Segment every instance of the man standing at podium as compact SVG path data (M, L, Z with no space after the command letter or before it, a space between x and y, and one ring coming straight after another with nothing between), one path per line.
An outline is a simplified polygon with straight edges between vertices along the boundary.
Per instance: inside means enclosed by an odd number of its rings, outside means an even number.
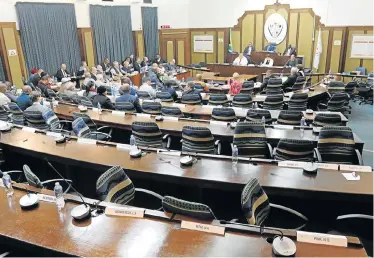
M252 44L252 42L248 42L250 43L245 47L244 52L243 51L244 56L250 56L253 51L254 53L255 49L255 48Z

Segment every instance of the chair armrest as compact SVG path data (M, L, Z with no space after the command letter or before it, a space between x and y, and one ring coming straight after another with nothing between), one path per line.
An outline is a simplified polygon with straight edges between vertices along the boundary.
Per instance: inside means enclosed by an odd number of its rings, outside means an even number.
M97 131L102 131L100 130L109 128L110 129L108 135L110 135L110 137L113 129L114 128L112 128L108 126L103 126L98 128L97 127Z
M314 148L315 160L316 158L318 162L322 162L322 158L318 149L316 148Z
M63 182L68 181L66 182L72 183L72 180L66 179L67 180L61 179L50 179L52 180L48 180L41 182L42 185L47 184L54 182Z
M317 109L319 110L323 109L321 110L326 110L327 108L327 104L322 103L318 103L317 105Z
M93 135L92 134L96 135L96 139L97 139L97 135L100 135L98 134L106 136L108 138L108 142L111 138L111 135L101 132L90 132L89 135Z
M71 123L71 125L73 121L67 120L59 120L60 123Z
M135 188L135 191L138 192L142 192L148 194L161 200L162 202L163 198L161 195L160 195L152 191L140 188Z
M276 149L275 147L273 152L272 146L268 143L267 144L270 156L270 158L273 158L275 153L275 149Z
M220 140L216 140L215 142L215 146L217 146L217 154L220 155L221 151L221 144Z
M373 220L374 218L372 215L358 214L344 214L346 215L341 215L336 218L336 220L350 219L354 218L352 219L369 219Z
M171 144L171 136L169 134L165 134L162 139L163 139L164 142L167 138L167 141L166 148L169 149Z
M356 149L355 148L355 152L358 160L358 164L360 165L364 165L361 153Z
M298 217L304 220L305 222L304 224L296 228L295 229L295 230L299 230L305 227L308 221L308 218L304 215L295 210L292 209L284 206L271 203L270 202L270 206L273 208L279 209L290 213L297 216Z
M9 174L14 173L23 173L23 171L17 170L13 170L9 171L3 171L4 174L5 172Z

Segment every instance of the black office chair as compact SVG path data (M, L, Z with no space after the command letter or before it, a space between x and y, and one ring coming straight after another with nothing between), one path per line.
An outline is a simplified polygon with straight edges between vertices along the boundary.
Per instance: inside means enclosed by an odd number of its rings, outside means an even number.
M204 88L202 84L198 82L196 82L195 81L194 86L195 91L201 92L200 93L204 91Z
M170 93L165 91L165 92L163 91L161 92L157 92L156 95L156 99L160 99L163 102L172 102L174 101Z
M80 117L81 118L82 118L85 123L89 128L92 131L101 132L105 129L106 130L108 130L108 132L102 132L111 136L112 132L112 128L108 126L106 126L98 127L96 124L87 114L79 112L73 112L73 119L75 120Z
M0 119L1 121L5 121L6 122L10 120L10 114L7 108L3 106L0 106Z
M357 81L353 80L355 81L351 81L346 84L345 89L345 93L347 93L350 97L351 100L355 101L355 90L358 86L358 85Z
M8 105L9 111L11 115L11 122L18 125L23 125L25 124L25 120L24 117L23 112L18 106L16 103L10 102Z
M66 120L60 120L53 111L49 109L43 113L42 112L42 117L49 128L47 129L53 132L64 133L69 134L70 136L71 132L69 129L72 127L72 121Z
M62 101L67 102L74 103L74 102L73 98L65 93L61 93L60 92L59 97Z
M85 138L89 139L93 139L103 141L108 141L111 139L111 135L102 132L96 131L91 131L90 129L82 117L78 117L73 121L72 126L74 132L77 137Z
M91 100L90 99L86 97L82 97L80 100L80 104L84 106L93 108L93 104Z
M274 158L279 161L290 160L295 161L312 162L315 160L314 156L315 150L313 142L309 140L288 139L282 138L284 139L280 139L276 148L274 148Z
M328 88L328 92L332 95L336 94L337 93L344 93L345 91L345 86L343 82L339 81L331 81L328 85L327 90Z
M54 90L50 89L47 89L47 92L50 99L52 98L56 98L54 99L59 100L59 97Z
M39 130L49 130L49 127L44 119L42 115L42 112L38 111L25 111L24 114L23 112L26 123L26 125L30 127L35 128Z
M319 127L328 126L341 126L342 124L342 122L341 115L337 113L317 113L313 121L313 126Z
M241 89L240 93L246 94L250 94L250 96L253 92L254 88L254 81L244 81L242 85L242 89Z
M162 148L164 147L163 142L163 141L167 141L166 148L169 149L171 144L171 139L169 135L166 135L162 136L162 134L157 124L153 122L133 122L132 125L132 133L135 138L135 142L137 146L141 147Z
M134 106L131 102L119 101L117 101L115 107L115 109L121 111L125 111L127 113L136 113L136 110Z
M269 78L266 90L266 95L274 95L283 94L282 83L282 79L280 78Z
M252 107L252 99L251 95L247 94L243 94L241 93L239 94L238 94L233 97L232 104L233 107L250 108Z
M141 107L143 112L144 113L154 115L160 115L161 113L161 107L162 107L160 103L158 102L143 102Z
M232 108L213 108L212 113L212 119L215 120L227 122L233 122L237 120L237 118L235 112Z
M293 111L305 111L307 108L308 97L308 93L293 93L288 103L288 110Z
M263 104L263 109L270 110L282 110L283 108L283 95L281 94L277 94L279 95L270 95L266 96L266 97Z
M367 83L361 82L360 82L358 86L358 93L360 101L359 103L360 105L365 104L372 104L373 106L373 85L371 81L371 83L365 82Z
M332 98L328 101L327 105L322 103L319 103L317 106L318 110L321 111L327 110L328 111L335 112L348 113L346 112L350 113L347 108L346 106L346 102L348 97L347 93L343 93L336 93L335 94L330 97Z
M300 111L296 111L282 110L279 114L277 121L277 124L284 125L291 125L296 126L300 125L300 122L303 116L302 112Z
M215 154L220 154L221 149L221 145L220 141L214 141L214 137L209 129L205 127L184 126L182 130L182 151L185 152L202 153Z
M147 91L137 91L138 98L140 99L147 100L151 100L152 98L150 95Z
M163 106L161 109L161 114L164 116L181 117L183 117L183 113L181 111L179 107L171 107Z
M266 118L265 119L265 124L272 124L272 119L271 114L269 110L259 109L250 109L247 111L246 120L246 121L253 122L262 122L262 117Z
M226 106L229 104L229 101L226 94L210 94L209 101L209 105L213 105L215 106L219 105Z
M305 77L301 76L298 76L296 80L296 81L292 87L292 90L293 92L302 90L305 84L306 84L306 80Z
M181 99L181 103L185 104L196 105L200 105L202 101L201 98L201 96L196 93L197 94L194 93L190 94L183 94Z

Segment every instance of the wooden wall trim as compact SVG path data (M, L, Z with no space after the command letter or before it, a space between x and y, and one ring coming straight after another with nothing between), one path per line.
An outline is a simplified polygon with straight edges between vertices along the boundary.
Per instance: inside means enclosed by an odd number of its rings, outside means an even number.
M343 72L345 68L345 63L348 45L348 41L349 31L347 27L345 27L344 31L343 29L342 39L343 37L341 48L341 53L339 65L339 71L337 72Z
M133 36L134 50L134 56L137 57L139 56L138 50L138 46L137 35L136 31L133 31L132 36Z
M3 31L1 25L0 28L0 43L1 45L0 50L0 54L3 62L4 72L6 78L3 78L9 81L10 79L11 81L11 76L9 63L7 55L7 51L6 49L4 36Z
M25 80L27 76L26 69L25 61L24 57L21 43L20 32L18 31L16 31L15 39L16 41L17 47L17 51L19 59L19 60L21 67L21 72L23 78L24 76Z
M80 55L81 61L86 61L87 63L87 56L85 42L84 32L85 32L83 28L78 28L78 37L80 49Z
M298 50L299 39L299 35L300 19L300 13L298 13L297 18L297 22L296 37L296 47Z
M330 69L331 61L332 48L333 42L333 38L334 30L332 29L327 30L329 31L328 45L327 49L326 58L325 73L328 73ZM340 60L339 61L340 63Z

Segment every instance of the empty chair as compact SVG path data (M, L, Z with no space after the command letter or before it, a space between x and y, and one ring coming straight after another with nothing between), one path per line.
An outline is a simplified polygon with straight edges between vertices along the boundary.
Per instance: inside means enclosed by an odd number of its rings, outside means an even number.
M163 106L161 109L161 114L164 116L182 117L183 117L183 113L181 111L179 107L171 107Z
M242 85L242 89L241 89L240 93L251 94L253 93L254 87L254 81L244 81Z
M279 114L277 121L277 124L286 125L291 125L296 126L300 125L300 121L303 115L301 111L290 111L282 110Z
M361 154L355 147L355 143L354 138L352 131L349 127L341 126L323 126L320 132L318 140L317 149L319 153L318 158L323 162L337 163L356 164L363 165Z
M280 78L269 78L266 90L266 94L268 95L268 92L279 92L278 95L281 92L283 92L282 87L282 79Z
M281 89L276 88L278 89L266 89L266 95L277 95L281 94L284 95L283 89L279 88Z
M111 138L112 137L108 134L102 132L96 131L91 131L90 129L84 121L82 117L78 117L73 121L72 126L73 130L77 137L99 140L105 140L109 141Z
M215 120L230 122L237 121L235 111L231 108L213 108L212 113L212 119Z
M272 95L266 96L266 97L263 104L263 109L272 110L282 110L283 108L283 95L279 94L277 95Z
M18 125L24 125L25 123L23 112L18 106L16 103L10 102L9 104L8 102L8 107L11 114L11 122Z
M238 122L234 131L233 141L232 145L236 145L238 149L240 156L252 157L261 158L270 158L272 155L272 150L271 146L267 142L265 128L263 124L259 122Z
M48 126L50 131L56 132L60 132L60 133L64 132L70 134L70 131L63 129L68 127L65 126L65 128L62 124L62 123L66 125L69 124L73 123L72 122L67 120L60 120L53 111L49 109L41 114L45 122Z
M3 121L8 121L9 119L9 113L7 109L8 108L3 107L5 106L0 106L0 120Z
M309 140L287 139L280 139L277 146L274 151L275 153L274 158L281 161L288 160L297 161L310 162L314 161L314 146L313 142Z
M182 130L182 151L184 152L207 153L214 154L215 150L215 144L213 136L208 128L204 127L184 126Z
M252 98L249 94L245 94L239 93L241 94L238 94L233 97L232 104L233 107L250 108L251 108L252 104Z
M89 98L85 97L82 97L80 101L80 104L84 106L93 108L93 106L92 102Z
M347 107L345 105L347 98L347 94L345 93L335 93L328 102L327 105L320 103L318 105L318 110L326 110L333 112L339 112L343 113L347 111Z
M342 124L342 122L341 115L337 113L317 113L315 117L313 122L313 126L321 127L326 126L341 126Z
M249 109L247 112L246 119L247 121L252 122L262 122L262 117L266 118L265 119L265 124L272 124L272 118L271 114L269 110L259 109Z
M307 108L308 97L308 93L293 93L288 103L288 110L295 111L305 111Z
M351 81L347 83L345 87L345 91L350 97L350 99L354 99L355 97L354 90L355 92L356 87L358 87L358 85L357 81Z
M181 99L181 103L185 104L196 105L200 105L201 103L201 96L198 94L193 93L191 94L183 94Z
M152 99L152 98L148 92L146 91L137 91L137 96L138 94L139 99L148 100Z
M131 102L122 101L118 101L117 103L116 101L115 108L116 110L125 111L127 113L136 113L136 110L134 106Z
M142 106L142 111L145 113L153 115L157 115L161 114L161 107L162 107L160 103L158 102L143 102L141 108Z
M292 91L294 92L297 91L302 90L306 82L306 81L305 77L301 76L298 76L296 80L296 81L292 87Z
M132 125L132 134L133 134L135 138L135 142L137 146L142 147L162 148L162 134L159 128L156 123L152 122L133 122Z
M38 111L24 111L24 116L27 126L35 128L39 130L48 130L49 128L49 127L46 122L42 115L42 112Z
M68 95L64 93L60 93L59 96L59 97L62 101L69 102L74 102L72 98Z
M209 105L220 105L224 106L228 105L229 101L226 94L210 94L209 101Z
M164 102L172 102L174 101L170 93L165 91L161 91L163 92L157 92L156 95L156 99L159 99Z
M341 93L345 91L345 86L343 82L339 81L331 81L328 85L328 92L332 95L336 93Z
M108 126L106 126L98 127L96 124L87 114L79 112L74 112L73 115L73 119L75 120L80 117L84 120L85 124L88 126L91 131L95 131L100 132L104 129L109 130L109 132L105 134L111 135L112 131L112 128Z
M162 201L162 206L164 211L167 212L174 214L172 215L178 214L190 217L201 220L211 220L216 219L216 218L213 212L210 207L204 204L186 201L170 196L165 196Z

